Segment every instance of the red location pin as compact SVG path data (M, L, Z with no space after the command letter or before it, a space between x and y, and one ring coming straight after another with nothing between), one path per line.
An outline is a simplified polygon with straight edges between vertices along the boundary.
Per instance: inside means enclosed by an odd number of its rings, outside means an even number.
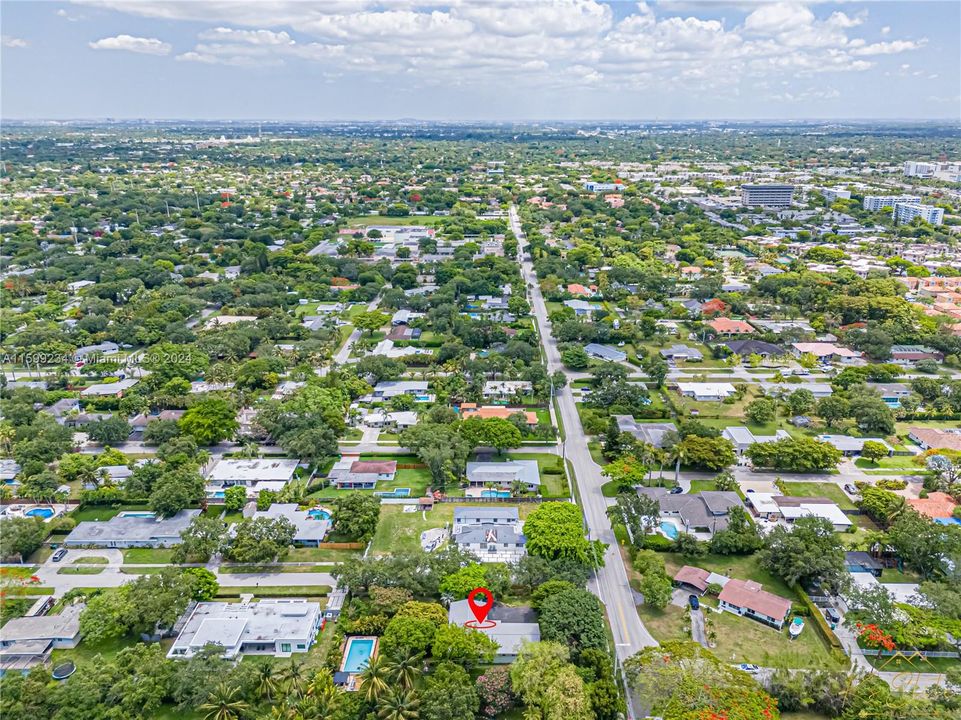
M469 594L467 598L468 604L474 616L479 624L483 624L489 612L493 605L493 597L491 593L487 588L481 587L473 589Z

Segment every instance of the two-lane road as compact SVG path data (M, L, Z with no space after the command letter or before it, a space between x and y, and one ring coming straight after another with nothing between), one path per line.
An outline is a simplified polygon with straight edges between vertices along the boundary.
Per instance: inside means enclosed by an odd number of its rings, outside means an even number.
M604 567L598 570L592 589L605 605L615 641L617 657L622 661L649 646L658 645L656 641L646 629L637 614L632 593L611 524L606 513L608 503L601 490L604 480L600 467L592 460L570 387L566 387L557 392L558 407L566 433L564 450L573 467L581 504L588 525L590 538L600 540L608 545ZM548 372L564 370L547 317L547 309L531 262L525 259L528 247L526 237L522 232L516 207L512 205L510 212L510 226L517 238L523 276L530 288L529 296L546 357Z

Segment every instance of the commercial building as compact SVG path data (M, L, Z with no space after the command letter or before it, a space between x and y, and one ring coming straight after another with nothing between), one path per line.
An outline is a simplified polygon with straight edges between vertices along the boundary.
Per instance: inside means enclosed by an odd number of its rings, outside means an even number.
M851 199L851 191L838 188L822 188L821 193L828 203L833 203L839 199Z
M749 184L741 186L742 198L742 205L746 207L785 208L790 207L793 198L794 186L787 184Z
M888 196L874 196L870 195L863 198L863 209L872 212L877 212L886 207L894 208L897 203L920 203L921 199L920 196L912 195Z
M124 511L107 521L81 521L63 541L64 547L83 547L88 546L109 548L156 547L169 547L181 543L181 534L201 511L197 509L183 510L168 518L158 519L153 512Z
M943 224L944 209L933 206L916 203L898 203L894 206L893 217L900 223L910 223L914 218L919 218L932 225L939 225Z
M903 166L903 176L910 177L931 178L939 168L939 164L935 163L912 161L906 161Z
M300 599L262 599L255 602L249 597L238 603L218 602L200 602L188 609L186 622L167 655L168 658L185 659L190 658L207 646L220 646L223 658L232 659L245 654L270 655L277 657L289 657L295 653L306 653L313 644L323 619L319 603Z

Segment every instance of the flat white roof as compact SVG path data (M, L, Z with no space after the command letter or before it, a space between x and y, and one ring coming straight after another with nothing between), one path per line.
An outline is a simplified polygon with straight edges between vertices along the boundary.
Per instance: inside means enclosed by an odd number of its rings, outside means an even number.
M225 458L218 461L207 476L208 481L290 481L299 463L298 459L282 458L238 459L229 459Z

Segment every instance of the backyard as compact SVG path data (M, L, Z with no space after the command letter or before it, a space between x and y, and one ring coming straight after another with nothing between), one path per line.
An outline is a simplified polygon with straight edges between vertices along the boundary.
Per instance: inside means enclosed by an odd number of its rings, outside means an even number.
M380 554L406 552L413 552L420 549L420 536L423 531L434 528L440 528L451 525L453 521L454 508L458 506L454 503L441 503L435 505L433 509L428 511L404 512L404 506L395 504L382 505L380 519L372 542L371 553ZM520 519L524 518L537 507L537 503L523 503L518 506ZM495 507L509 507L504 503L491 505L472 503L468 506L472 508Z
M853 502L836 483L800 482L794 482L782 481L781 485L785 494L789 496L802 497L825 497L834 502L843 510L853 510L857 508Z

